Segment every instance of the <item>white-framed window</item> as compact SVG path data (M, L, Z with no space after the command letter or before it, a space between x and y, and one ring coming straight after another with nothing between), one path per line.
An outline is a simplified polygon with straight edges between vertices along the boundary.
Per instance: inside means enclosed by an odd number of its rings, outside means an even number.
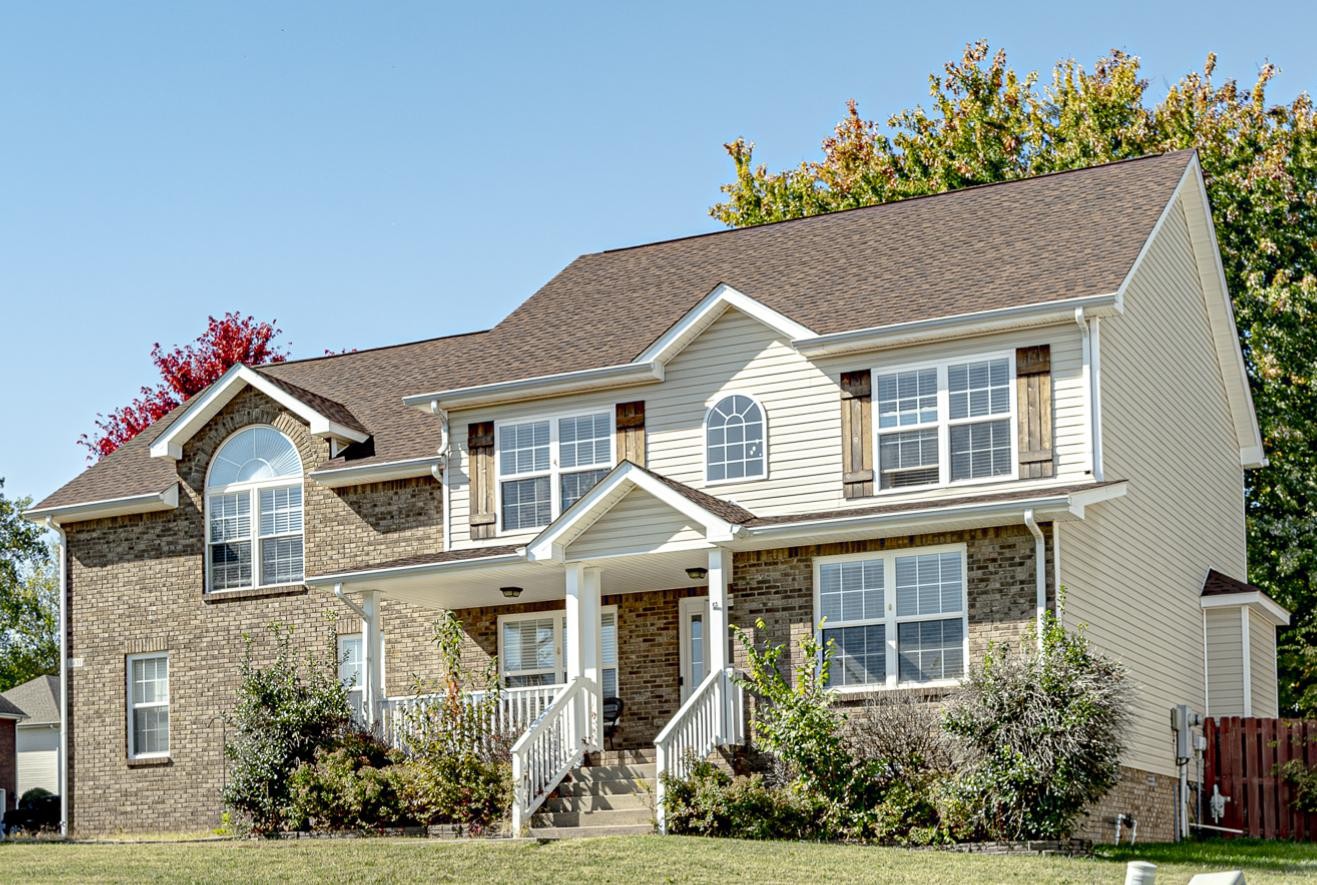
M706 482L713 483L759 479L767 477L767 425L766 414L761 404L749 395L734 393L721 398L710 407L705 418Z
M499 616L498 623L499 672L505 686L512 687L561 684L566 682L566 644L568 640L566 614L561 610ZM616 606L606 606L601 609L601 651L602 689L604 697L618 697L618 643Z
M833 646L828 686L839 689L874 688L947 684L963 679L968 653L966 545L953 545L817 558L814 563L816 624L821 622L819 641Z
M364 665L362 633L341 634L337 637L338 673L340 681L348 686L349 704L358 721L364 721Z
M144 758L165 757L169 755L169 659L167 651L145 654L131 655L126 658L127 740L129 758Z
M303 488L301 460L293 443L272 426L254 425L237 432L226 440L212 460L206 480L207 589L217 591L301 583L303 576Z
M513 532L543 527L578 500L610 470L614 462L614 434L612 410L607 410L496 423L496 470L498 478L500 531Z
M931 363L875 369L873 375L875 415L874 419L880 492L893 492L911 488L1012 479L1018 476L1014 358L1012 353L998 353Z

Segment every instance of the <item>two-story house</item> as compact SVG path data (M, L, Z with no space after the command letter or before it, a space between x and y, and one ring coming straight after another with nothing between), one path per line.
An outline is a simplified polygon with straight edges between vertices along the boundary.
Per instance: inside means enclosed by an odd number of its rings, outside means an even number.
M63 535L67 822L76 833L209 827L219 815L224 713L232 704L246 634L263 654L262 624L288 622L308 649L333 631L366 719L388 734L435 657L427 642L435 610L457 612L473 666L497 657L508 721L523 735L514 751L518 824L529 822L566 773L598 759L604 720L617 719L612 745L657 749L657 766L745 739L745 699L726 671L739 661L728 627L792 646L812 630L835 645L831 682L846 697L953 686L991 642L1018 639L1064 593L1063 620L1127 666L1136 687L1122 783L1089 818L1093 833L1106 836L1114 813L1133 813L1147 838L1171 838L1178 774L1167 714L1176 703L1214 714L1276 715L1275 629L1288 615L1246 580L1243 472L1265 462L1199 167L1188 151L802 219L582 256L489 331L231 372L29 512ZM550 824L589 823L588 816L553 815Z

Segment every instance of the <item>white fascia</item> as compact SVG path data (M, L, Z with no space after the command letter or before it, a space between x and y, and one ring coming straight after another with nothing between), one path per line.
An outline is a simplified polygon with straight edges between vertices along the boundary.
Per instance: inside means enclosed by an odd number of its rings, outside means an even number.
M360 584L374 584L382 580L432 574L453 573L484 568L525 562L527 557L517 552L478 557L456 559L433 563L423 563L320 575L306 577L303 583L311 587L333 587L337 585L348 586Z
M330 488L339 488L371 483L428 476L434 474L434 468L443 465L443 458L437 455L419 458L369 464L357 466L345 466L318 470L310 472L309 476L320 485Z
M791 344L804 355L813 357L887 348L955 337L963 337L1017 329L1028 326L1044 326L1072 321L1077 308L1092 316L1111 316L1121 311L1119 294L1110 293L981 311L795 339Z
M573 393L603 387L621 387L662 381L664 377L662 365L651 363L629 363L577 371L407 396L403 398L404 405L431 411L439 410L452 411L505 402Z
M725 283L720 283L666 332L637 357L637 362L653 362L665 363L682 350L696 337L730 308L734 308L765 325L788 340L809 339L817 337L812 330Z
M197 396L160 436L153 441L150 450L151 457L178 460L182 457L183 445L221 410L245 386L251 386L307 422L312 435L342 442L363 442L369 438L368 434L344 426L321 414L247 366L237 364L231 368L207 390Z
M741 526L730 523L710 512L630 462L622 462L526 545L527 561L564 561L566 547L633 488L640 489L684 516L703 529L707 543L729 542L738 532Z
M1290 623L1290 612L1260 591L1243 592L1206 596L1200 597L1200 605L1202 609L1225 608L1248 606L1257 611L1275 625L1284 626Z
M176 480L159 492L79 503L68 505L27 510L23 514L23 518L36 522L43 522L48 519L61 524L126 515L165 511L177 508L179 496L178 484Z

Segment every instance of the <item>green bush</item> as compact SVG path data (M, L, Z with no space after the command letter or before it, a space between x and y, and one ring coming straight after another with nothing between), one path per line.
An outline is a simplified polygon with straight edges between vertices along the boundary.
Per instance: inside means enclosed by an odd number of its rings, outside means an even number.
M974 666L944 712L943 727L955 742L957 772L945 814L959 837L1014 840L1068 837L1080 813L1117 783L1127 717L1128 686L1122 666L1092 651L1082 633L1068 633L1050 613L1043 627L1041 648L1032 632L1014 650L1007 646L988 650L981 664Z
M497 827L507 816L511 808L513 788L510 762L486 758L475 752L438 754L415 757L398 768L400 794L409 818L421 824L456 824L477 832Z
M415 822L401 794L402 778L397 756L374 737L366 734L351 733L334 747L316 749L314 762L301 764L292 775L289 786L290 798L286 822L291 829L312 830L355 830L383 826L400 826Z
M761 774L735 777L703 760L695 764L689 777L682 779L664 776L664 810L668 828L671 833L749 839L817 839L824 828L822 821L825 810L805 794L787 789L769 787Z
M290 806L290 787L293 774L304 763L315 763L317 750L333 748L350 728L351 718L347 687L339 680L334 639L330 636L330 652L323 658L308 654L300 664L291 648L291 628L275 624L270 627L277 648L274 662L267 668L253 664L251 637L241 668L241 682L225 752L231 766L223 797L225 804L252 832L269 835L287 826Z

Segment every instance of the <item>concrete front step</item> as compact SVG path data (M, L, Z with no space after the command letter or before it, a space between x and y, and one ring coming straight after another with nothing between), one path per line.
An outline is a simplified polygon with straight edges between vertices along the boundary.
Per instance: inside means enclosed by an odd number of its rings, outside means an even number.
M635 793L648 794L654 790L654 781L649 779L613 778L611 779L575 780L564 780L555 791L556 796L604 796L623 795Z
M613 780L644 780L652 783L656 779L657 767L653 762L643 764L595 765L582 767L571 772L569 777L572 782L589 784Z
M624 810L603 810L584 812L537 812L532 819L531 826L532 831L541 828L580 828L586 830L602 827L629 826L648 826L652 828L654 814L647 808Z
M578 827L534 827L529 831L532 838L544 840L554 840L574 838L638 835L652 834L654 830L652 823L643 825L621 825Z
M652 747L643 749L607 750L588 754L588 765L651 764L657 762L656 750Z
M647 792L636 791L604 795L555 795L546 800L542 809L549 813L588 812L622 810L636 810L651 811L651 799Z

